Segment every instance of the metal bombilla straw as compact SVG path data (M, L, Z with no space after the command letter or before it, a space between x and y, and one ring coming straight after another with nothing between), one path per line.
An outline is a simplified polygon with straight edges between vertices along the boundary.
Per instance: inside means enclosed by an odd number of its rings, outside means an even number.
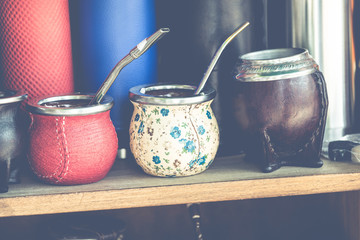
M243 30L251 23L247 22L244 24L228 37L222 44L213 57L200 83L194 93L194 95L198 95L202 90L211 73L217 62L220 56L225 48L235 37L237 35Z
M202 90L211 73L217 62L221 54L225 48L235 37L237 35L243 30L251 23L247 22L246 22L226 39L217 51L213 57L200 83L194 93L194 95L198 95ZM196 239L199 240L204 240L204 238L203 234L201 230L200 204L198 203L194 203L190 204L186 204L189 211L191 219L192 219L194 228L195 229Z
M152 35L142 41L135 47L130 51L128 55L127 55L119 61L111 71L101 86L98 90L95 95L91 100L89 104L100 104L101 101L117 77L120 72L123 68L134 60L141 56L144 53L156 42L167 33L171 30L168 28L161 28Z

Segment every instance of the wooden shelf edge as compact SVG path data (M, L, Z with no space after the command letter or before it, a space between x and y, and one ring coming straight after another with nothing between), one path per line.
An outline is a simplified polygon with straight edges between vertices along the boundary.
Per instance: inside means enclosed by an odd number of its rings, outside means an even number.
M60 213L90 211L142 207L146 207L166 205L173 205L200 202L210 202L251 199L314 194L360 190L360 173L349 173L345 174L332 174L276 178L219 182L192 184L186 185L166 186L100 191L53 194L49 195L16 197L0 199L0 217L51 214Z

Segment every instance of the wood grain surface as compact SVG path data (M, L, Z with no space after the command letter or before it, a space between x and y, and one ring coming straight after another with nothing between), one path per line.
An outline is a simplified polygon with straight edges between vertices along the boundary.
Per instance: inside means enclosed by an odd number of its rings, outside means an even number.
M86 185L68 186L60 186L50 185L40 182L31 175L25 176L21 184L10 185L10 192L0 195L0 217L32 215L100 210L155 206L182 204L196 202L211 202L289 196L302 195L360 190L360 164L352 163L342 163L325 160L323 168L284 167L272 173L263 173L254 165L245 161L241 155L229 157L217 158L208 170L201 174L189 177L175 178L160 178L147 175L131 160L118 160L106 178L96 183Z

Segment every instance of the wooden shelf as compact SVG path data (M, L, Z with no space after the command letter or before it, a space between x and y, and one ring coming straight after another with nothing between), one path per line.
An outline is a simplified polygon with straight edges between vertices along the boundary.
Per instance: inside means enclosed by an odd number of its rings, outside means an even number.
M24 176L21 184L11 184L8 193L0 194L0 217L47 214L86 211L103 210L153 206L183 204L195 202L210 202L287 196L360 190L360 164L354 163L344 163L325 160L323 168L284 167L272 173L263 173L255 166L244 161L243 156L218 157L209 169L203 173L191 177L173 178L160 178L147 175L131 160L118 160L106 178L96 183L84 185L70 186L57 186L45 184L30 176Z

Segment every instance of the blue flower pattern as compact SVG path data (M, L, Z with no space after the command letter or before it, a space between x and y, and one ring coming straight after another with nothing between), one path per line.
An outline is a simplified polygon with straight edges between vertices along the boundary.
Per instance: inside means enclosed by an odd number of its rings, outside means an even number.
M191 125L186 122L179 122L177 126L172 126L170 129L170 136L174 139L176 139L176 142L180 143L182 147L182 154L186 154L189 153L194 154L198 146L197 142L194 138L195 136L193 130L188 129ZM139 122L135 125L138 125L138 133L141 134L145 133L144 119L141 119L144 113L144 117L150 117L150 115L157 116L152 123L163 124L163 121L167 122L169 120L165 120L165 117L168 117L171 109L161 107L153 109L146 106L141 106L137 109L140 110L134 117L134 122ZM187 166L195 170L198 167L202 166L201 168L207 169L214 159L207 162L208 158L207 154L202 156L199 152L199 155L194 159L187 163ZM163 157L160 151L160 154L152 156L153 168L158 174L166 169L165 168L169 162L164 155ZM175 169L172 165L166 168L168 172L160 173L168 177L177 176L183 172L182 167L175 166ZM196 129L198 136L207 135L214 129L205 129L206 125L199 125ZM202 111L206 113L206 118L212 120L212 114L207 108ZM167 151L166 155L170 154ZM199 143L200 150L201 148Z
M144 126L143 122L141 122L138 130L138 133L142 133L144 130Z
M161 161L160 162L160 157L158 156L153 156L153 160L152 160L155 164L159 164Z
M200 125L197 130L200 135L203 135L205 132L205 127L204 129L203 125Z
M198 159L198 163L199 165L203 165L206 161L206 156L204 156Z
M189 163L189 167L192 168L195 164L197 160L195 159L196 160L191 160Z
M185 147L184 145L184 150L188 152L194 152L195 150L194 142L192 141L187 141Z
M206 114L208 118L208 119L212 119L211 113L208 111L207 110Z
M168 109L162 108L160 112L162 115L163 116L168 116L169 110Z
M196 164L200 165L204 165L206 161L207 155L205 155L203 156L198 158L190 161L189 163L189 167L191 168Z
M140 117L141 116L137 113L134 120L137 121L139 121Z
M181 134L181 130L176 126L174 127L173 127L170 133L171 136L175 139L179 138Z

